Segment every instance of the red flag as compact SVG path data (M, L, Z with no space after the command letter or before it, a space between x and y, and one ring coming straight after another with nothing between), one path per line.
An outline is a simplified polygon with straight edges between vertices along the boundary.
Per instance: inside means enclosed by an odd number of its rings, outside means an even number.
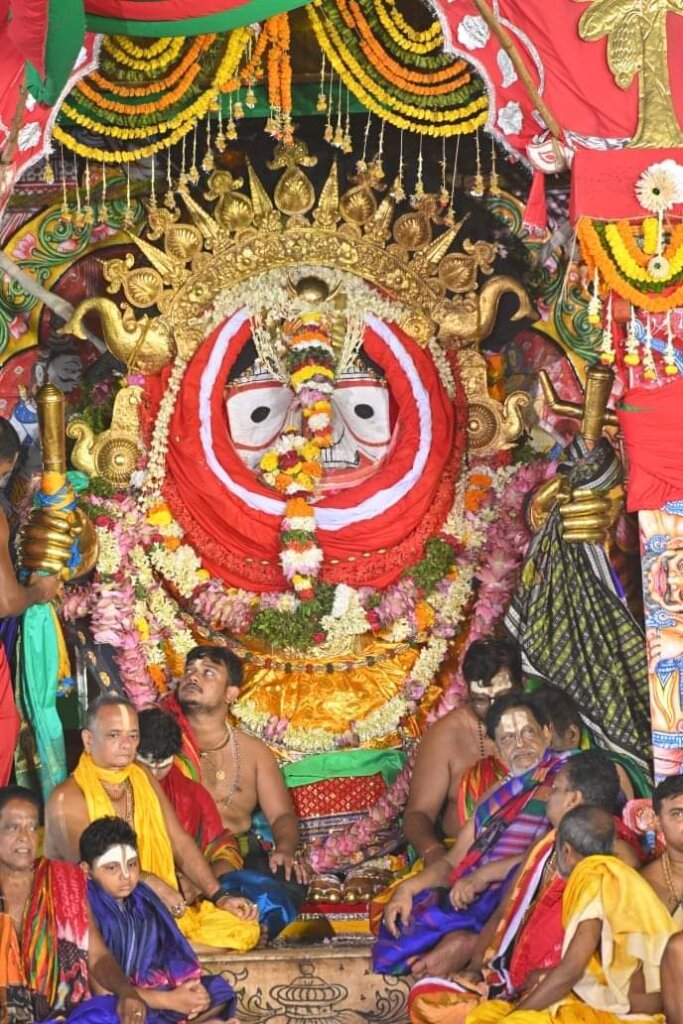
M6 25L7 36L14 48L24 60L30 62L36 69L42 78L46 76L45 63L45 53L49 19L49 0L0 0L0 25Z

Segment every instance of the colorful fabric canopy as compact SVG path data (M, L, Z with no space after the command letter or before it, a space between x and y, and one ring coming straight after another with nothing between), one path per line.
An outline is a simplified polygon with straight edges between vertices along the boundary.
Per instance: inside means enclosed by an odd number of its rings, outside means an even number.
M234 28L260 21L305 5L309 0L85 0L85 11L88 29L108 34L122 34L134 36L157 37L172 35L193 35L211 32L225 32Z

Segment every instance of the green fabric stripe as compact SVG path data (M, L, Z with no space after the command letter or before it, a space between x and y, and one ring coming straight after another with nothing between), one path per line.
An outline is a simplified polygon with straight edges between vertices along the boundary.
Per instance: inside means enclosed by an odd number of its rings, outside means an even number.
M405 754L395 750L368 750L356 749L315 755L282 767L283 776L288 787L293 788L314 783L331 778L366 777L380 773L386 784L390 786L401 770L405 762Z
M258 21L262 21L277 14L296 9L304 6L311 0L252 0L252 2L238 8L211 15L174 21L143 21L109 18L100 16L86 15L87 30L100 33L147 37L190 36L216 32L225 32Z
M85 18L83 8L83 0L50 0L49 9L49 25L45 51L46 79L42 80L36 68L30 63L26 63L28 88L32 95L40 102L51 105L57 100L65 85L73 68L83 43L85 28Z

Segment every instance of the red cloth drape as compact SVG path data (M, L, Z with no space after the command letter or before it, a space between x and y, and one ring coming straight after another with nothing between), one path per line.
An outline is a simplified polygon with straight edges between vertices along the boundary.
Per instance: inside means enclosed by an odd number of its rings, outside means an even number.
M510 965L510 975L514 988L518 990L523 989L530 973L535 970L548 970L556 967L561 958L564 935L564 928L562 922L562 900L566 882L564 878L556 877L535 904L527 921L520 931L514 949Z
M20 729L20 719L15 706L10 668L3 645L0 645L0 786L8 785L12 772L13 760Z
M201 849L221 835L224 830L218 810L211 795L200 782L190 779L174 764L169 773L161 782L162 787L172 804L184 830L193 837Z
M48 30L49 12L49 0L0 0L0 28L8 18L7 35L9 40L23 60L29 61L37 70L41 77L45 77L45 50Z
M622 398L622 407L617 411L628 460L629 470L627 493L627 508L629 512L660 509L666 502L683 499L683 446L680 441L683 434L683 379L679 378L674 382L655 388L638 387L626 392Z
M164 494L173 512L202 556L207 569L233 586L247 586L255 590L279 590L285 585L279 567L281 517L253 507L209 470L200 435L200 385L221 328L217 329L195 356L186 372L171 423ZM385 586L423 555L425 540L437 532L449 511L460 458L455 408L445 393L430 355L394 326L426 393L432 427L432 438L424 468L404 496L360 521L333 531L319 529L317 539L324 551L323 579L338 583L340 577L353 585ZM407 474L415 459L426 410L419 410L412 384L395 354L371 328L366 328L365 351L384 370L397 411L397 430L393 451L372 477L320 501L316 508L354 508L376 493L384 494ZM240 459L230 439L222 386L250 334L248 322L237 328L219 367L215 367L215 382L210 398L213 448L217 462L246 491L269 498L276 497ZM159 389L151 387L147 396L152 407ZM155 415L151 407L146 412L147 417Z

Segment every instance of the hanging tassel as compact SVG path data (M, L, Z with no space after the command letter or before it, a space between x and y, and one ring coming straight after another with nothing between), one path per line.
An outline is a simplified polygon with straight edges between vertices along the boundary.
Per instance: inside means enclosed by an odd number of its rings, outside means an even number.
M612 295L610 291L607 307L606 322L603 329L600 350L600 361L605 365L610 365L614 364L616 355L613 342L612 299Z
M664 354L664 371L667 376L672 376L678 374L678 369L675 358L675 351L671 318L671 311L669 310L666 317L667 335L667 343Z
M636 366L640 364L638 341L635 328L635 310L631 306L631 312L627 330L625 345L626 353L624 357L624 363L629 366Z
M650 317L648 313L647 319L646 334L643 358L643 375L646 380L656 380L657 374L652 351L652 338Z
M602 300L601 300L599 287L600 285L597 267L594 274L593 291L588 304L587 311L587 316L588 322L592 325L598 325L601 320Z

